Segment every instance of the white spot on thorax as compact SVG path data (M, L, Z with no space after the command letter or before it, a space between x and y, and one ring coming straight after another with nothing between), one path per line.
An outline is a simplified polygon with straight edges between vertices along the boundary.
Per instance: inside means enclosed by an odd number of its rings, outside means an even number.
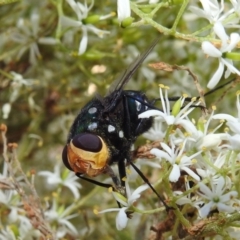
M147 107L148 102L145 100L143 101L146 103L145 108L145 110L148 110L148 105Z
M93 114L97 112L97 108L95 107L93 107L89 109L88 112L89 114Z
M122 138L124 137L124 135L123 131L119 131L119 137Z
M97 128L97 124L98 123L94 122L90 124L89 123L88 128L89 130L93 130Z
M135 100L136 107L137 111L140 111L141 109L141 103Z
M109 133L115 131L115 127L111 125L108 125L108 131Z

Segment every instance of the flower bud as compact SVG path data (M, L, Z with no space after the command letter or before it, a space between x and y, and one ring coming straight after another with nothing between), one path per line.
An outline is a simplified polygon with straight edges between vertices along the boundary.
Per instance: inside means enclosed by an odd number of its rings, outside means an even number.
M172 115L176 117L179 112L181 109L181 99L180 99L176 101L173 106L172 111Z
M121 27L124 28L125 28L131 25L134 19L135 18L129 17L127 18L125 18L121 23Z
M85 24L94 24L98 22L99 22L100 18L100 15L93 15L89 16L81 21Z

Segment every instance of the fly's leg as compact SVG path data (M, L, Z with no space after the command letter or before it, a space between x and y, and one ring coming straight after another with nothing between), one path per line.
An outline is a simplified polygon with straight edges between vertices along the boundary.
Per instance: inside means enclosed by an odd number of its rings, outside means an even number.
M173 209L175 208L170 207L166 204L164 200L156 190L151 184L147 178L135 164L130 160L128 160L128 162L134 169L139 175L143 180L151 189L157 196L159 199L163 204L167 212L168 211Z

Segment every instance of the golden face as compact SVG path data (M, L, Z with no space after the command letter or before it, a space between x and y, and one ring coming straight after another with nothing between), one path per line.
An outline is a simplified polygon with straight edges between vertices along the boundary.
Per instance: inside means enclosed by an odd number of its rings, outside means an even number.
M97 176L102 173L109 160L110 156L108 149L105 143L102 138L96 135L88 133L79 134L74 137L71 141L65 148L63 152L63 158L65 162L65 165L68 165L68 168L76 173L86 174L91 177Z

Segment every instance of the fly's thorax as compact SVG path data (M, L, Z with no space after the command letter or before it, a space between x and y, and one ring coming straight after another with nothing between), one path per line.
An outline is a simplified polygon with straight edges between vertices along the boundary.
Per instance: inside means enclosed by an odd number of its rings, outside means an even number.
M68 142L69 143L73 137L77 134L88 132L90 132L95 133L99 126L100 113L102 112L103 107L99 99L94 99L87 104L84 107L78 115L74 121L72 125L69 134L67 143Z

